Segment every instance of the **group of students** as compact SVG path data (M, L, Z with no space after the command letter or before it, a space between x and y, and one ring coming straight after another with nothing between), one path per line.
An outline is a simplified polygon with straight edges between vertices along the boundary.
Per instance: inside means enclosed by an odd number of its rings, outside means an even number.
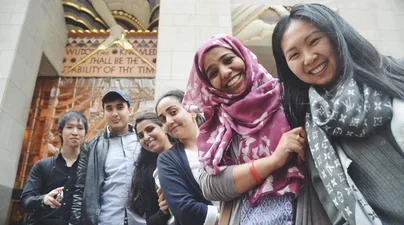
M240 224L244 225L269 224L359 224L404 224L404 78L404 61L382 55L365 39L334 11L320 4L301 4L293 7L289 15L282 18L274 28L272 44L279 80L271 76L258 62L258 58L236 39L228 35L217 35L202 44L195 55L186 91L172 90L158 99L155 111L138 116L134 127L128 124L130 106L127 94L118 90L109 91L103 98L103 106L108 126L105 132L82 146L80 155L80 146L88 129L87 120L78 112L68 112L60 118L58 130L63 140L60 153L51 158L40 160L33 168L21 198L26 211L31 213L31 224L45 224L46 218L64 222L50 224L113 224L174 224L191 225ZM54 210L64 207L72 209L70 213ZM58 193L65 193L62 201L57 201ZM73 195L67 190L75 189Z

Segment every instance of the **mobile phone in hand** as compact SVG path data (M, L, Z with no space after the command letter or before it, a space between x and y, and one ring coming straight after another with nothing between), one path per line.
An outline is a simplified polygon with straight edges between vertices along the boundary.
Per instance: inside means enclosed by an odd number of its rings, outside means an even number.
M56 197L56 199L58 202L62 202L63 198L63 191L59 191L59 192Z

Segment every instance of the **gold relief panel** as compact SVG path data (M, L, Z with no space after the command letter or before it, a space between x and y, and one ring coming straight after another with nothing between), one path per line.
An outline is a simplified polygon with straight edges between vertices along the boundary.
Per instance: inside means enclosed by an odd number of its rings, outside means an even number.
M146 35L139 35L139 32L134 33L128 32L125 38L111 42L109 38L106 38L104 33L95 34L90 32L89 33L83 32L82 34L78 33L71 33L65 48L65 56L63 60L63 67L62 76L69 77L140 77L154 78L155 74L155 67L157 55L157 36L155 32L145 32Z

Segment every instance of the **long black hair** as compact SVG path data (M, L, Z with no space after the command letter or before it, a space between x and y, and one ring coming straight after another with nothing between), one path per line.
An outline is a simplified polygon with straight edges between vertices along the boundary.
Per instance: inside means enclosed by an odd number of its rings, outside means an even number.
M156 113L157 111L157 107L161 100L167 97L172 97L176 99L181 103L182 103L183 99L185 94L184 91L177 89L169 91L161 96L156 103L155 110ZM198 127L200 127L205 121L204 117L199 114L196 114L196 122Z
M366 84L375 89L395 98L404 99L404 65L397 60L388 56L381 55L372 44L363 37L354 29L340 16L332 10L321 4L300 4L293 7L289 16L282 17L274 29L272 40L272 47L277 69L278 75L284 87L283 105L288 121L292 127L304 126L305 119L305 115L309 103L308 92L310 85L302 81L295 76L288 66L281 47L281 42L285 31L289 26L293 20L303 20L311 23L328 37L331 43L337 57L339 65L339 84L343 84L347 80L353 77L356 81Z
M143 215L146 211L151 210L151 207L157 203L158 198L154 188L155 187L155 182L153 177L153 173L156 168L158 154L148 151L142 146L140 154L138 159L135 163L135 170L132 179L132 186L129 195L130 200L129 204L132 210L139 215ZM162 124L154 112L148 112L139 116L135 121L136 122L135 129L136 130L138 124L144 120L150 121L159 126L162 127ZM174 144L175 140L172 137L168 136L169 141ZM153 188L150 189L151 185Z

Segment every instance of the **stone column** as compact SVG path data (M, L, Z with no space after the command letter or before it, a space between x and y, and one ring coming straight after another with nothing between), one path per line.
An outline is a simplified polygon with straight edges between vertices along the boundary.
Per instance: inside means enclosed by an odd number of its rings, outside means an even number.
M157 66L156 77L156 99L169 90L176 89L180 89L185 90L186 84L191 68L195 52L203 42L213 35L220 33L225 33L232 34L230 0L165 0L161 1L158 40Z
M43 55L47 57L56 71L61 71L62 61L64 53L64 48L67 38L62 4L61 1L47 0L0 0L0 203L0 224L5 224L19 160L27 119L41 59Z

